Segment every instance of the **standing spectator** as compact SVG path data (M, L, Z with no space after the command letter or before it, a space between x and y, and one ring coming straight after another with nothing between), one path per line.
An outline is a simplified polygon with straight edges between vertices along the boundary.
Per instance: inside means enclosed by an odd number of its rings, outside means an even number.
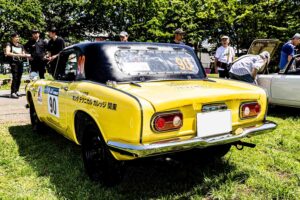
M45 69L45 59L47 43L43 40L40 37L40 31L35 29L36 30L32 30L32 37L25 45L25 50L30 53L32 58L30 61L31 68L31 72L34 72L39 73L39 77L42 79L44 79Z
M106 41L107 39L107 37L102 35L98 36L96 36L94 40L96 42L102 41Z
M257 73L263 66L268 65L268 64L270 60L270 56L269 52L265 51L264 51L258 55L250 55L250 54L243 56L238 59L233 63L229 72L230 78L232 79L244 81L246 82L255 84L256 82L256 77Z
M104 32L99 33L95 33L93 37L95 42L103 41L107 41L109 37L108 33L107 33L103 31Z
M11 41L7 43L5 50L5 55L11 67L12 78L11 91L11 98L17 98L20 96L19 91L23 70L23 59L25 58L29 58L31 54L25 54L24 47L19 42L20 39L18 34L16 33L12 33L11 36Z
M291 40L286 43L282 46L280 60L279 67L280 71L282 68L283 70L286 65L292 58L295 54L295 47L300 44L300 34L298 33L296 33L292 38Z
M219 73L219 77L224 78L229 78L229 71L230 65L233 61L235 56L234 49L229 45L230 41L229 37L224 35L224 36L221 37L221 40L222 46L218 47L215 56L215 73Z
M65 42L62 38L57 36L57 29L54 27L52 27L48 32L50 39L48 43L47 50L48 52L47 59L50 63L50 73L52 73L53 75L54 72L57 60L57 59L59 52L65 48Z
M119 36L120 37L120 41L123 42L128 42L128 40L129 36L127 32L123 31L122 31Z
M185 34L185 32L180 28L179 28L175 30L174 35L174 40L171 42L175 44L180 44L184 45L183 38Z

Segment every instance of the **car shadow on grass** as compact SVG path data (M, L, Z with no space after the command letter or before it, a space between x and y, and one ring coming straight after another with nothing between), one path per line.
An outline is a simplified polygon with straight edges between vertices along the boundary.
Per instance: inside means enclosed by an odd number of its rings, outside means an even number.
M220 187L230 172L236 169L228 161L221 159L211 161L194 158L194 159L185 158L183 159L172 159L164 157L143 159L127 162L126 169L126 174L123 181L118 185L114 187L108 188L94 182L91 182L84 171L81 155L81 147L67 140L49 129L47 133L39 135L32 132L30 125L24 125L22 126L10 126L9 131L18 146L20 156L37 172L38 176L42 180L50 180L50 187L55 190L58 197L64 199L145 199L160 198L181 195L187 197L195 193L195 188L197 188L197 195L203 196L207 196L212 188L216 189ZM206 180L215 180L216 178L220 181L210 181L208 184ZM248 175L240 174L244 177Z
M288 118L292 118L299 119L300 117L300 108L285 107L281 106L270 106L268 110L268 116L274 117L278 117L284 119Z

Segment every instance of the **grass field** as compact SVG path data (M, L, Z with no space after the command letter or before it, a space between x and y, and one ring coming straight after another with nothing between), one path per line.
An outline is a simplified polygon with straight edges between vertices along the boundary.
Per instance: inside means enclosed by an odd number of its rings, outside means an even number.
M5 79L10 78L10 74L4 74L6 75L0 74L0 79Z
M223 159L209 162L198 159L185 161L158 159L139 160L128 163L126 175L122 183L114 188L107 188L99 184L90 181L84 172L80 148L59 135L52 133L44 135L37 135L32 133L30 125L6 124L0 126L0 199L8 200L13 199L115 199L241 199L300 199L300 110L276 107L269 111L268 119L277 122L279 126L274 132L244 140L257 144L256 149L245 148L241 152L234 147Z

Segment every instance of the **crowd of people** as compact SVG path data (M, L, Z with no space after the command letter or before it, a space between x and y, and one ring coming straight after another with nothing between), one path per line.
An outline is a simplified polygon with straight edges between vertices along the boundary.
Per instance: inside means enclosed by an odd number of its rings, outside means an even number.
M23 69L23 65L24 59L29 59L30 65L31 66L30 71L38 74L41 79L45 78L46 65L50 63L48 70L51 74L51 69L55 69L56 60L60 51L65 48L65 41L57 35L59 31L53 27L48 30L48 35L50 39L48 42L40 37L40 31L36 29L31 31L32 36L24 46L20 44L20 37L18 33L11 33L11 39L7 44L5 50L5 55L11 67L12 78L11 91L11 98L17 98L20 96L19 91ZM217 48L214 58L215 58L214 67L213 71L218 74L220 78L233 79L255 84L257 72L264 66L270 62L270 54L266 51L261 52L259 55L245 55L235 60L235 51L230 45L230 40L229 36L224 35L220 37L221 42L221 46ZM295 53L295 47L300 44L300 34L296 33L291 39L291 40L284 44L281 50L279 69L283 69L287 63L291 60ZM185 45L183 41L184 36L186 33L180 27L174 31L174 39L170 43ZM122 31L119 35L120 42L128 42L129 34L125 31ZM108 40L106 36L100 37L94 40L97 41L103 41Z
M268 65L270 61L270 54L268 51L264 51L257 55L249 54L241 57L235 60L235 56L234 49L230 45L230 38L227 36L221 36L221 46L217 48L215 56L214 71L219 74L219 77L224 78L228 78L242 81L254 84L256 84L256 78L257 74L263 67ZM280 53L280 60L278 68L280 69L284 69L286 65L292 58L295 54L297 45L300 45L300 34L296 33L289 41L282 46Z
M19 91L20 87L21 79L23 72L23 63L25 59L28 59L30 63L30 71L33 72L38 73L40 78L43 79L46 71L46 66L48 62L52 65L55 65L57 57L59 53L65 46L65 41L61 37L57 36L57 29L53 27L48 30L48 35L50 39L48 42L40 37L40 31L36 29L31 31L32 36L27 42L24 46L20 43L20 37L18 33L13 33L10 35L11 39L6 45L5 51L5 55L11 67L12 78L11 91L10 98L18 98L20 95ZM51 67L48 69L52 69L55 67ZM54 61L55 62L49 62Z

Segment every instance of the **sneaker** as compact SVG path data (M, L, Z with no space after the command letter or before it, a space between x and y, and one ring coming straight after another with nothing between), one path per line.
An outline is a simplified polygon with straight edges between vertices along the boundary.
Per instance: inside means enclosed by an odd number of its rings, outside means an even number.
M12 93L11 95L11 99L12 98L18 99L19 98L17 94L16 93Z
M14 93L19 97L22 95L18 92Z

